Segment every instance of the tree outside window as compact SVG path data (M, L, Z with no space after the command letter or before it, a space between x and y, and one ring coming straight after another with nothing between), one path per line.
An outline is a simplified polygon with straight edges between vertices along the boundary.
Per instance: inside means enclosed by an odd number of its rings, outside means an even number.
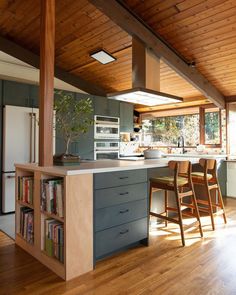
M220 112L218 111L214 111L214 112L207 110L209 111L205 111L205 132L204 136L205 140L205 144L213 144L215 145L220 144Z
M144 120L142 129L143 135L143 141L142 139L144 145L164 146L177 146L178 138L181 136L183 136L185 140L185 147L195 147L199 144L203 144L213 146L219 146L221 143L221 114L218 108L202 108L201 113L203 115L200 115L200 108L198 113L195 112L191 114L173 116L157 117L148 120Z

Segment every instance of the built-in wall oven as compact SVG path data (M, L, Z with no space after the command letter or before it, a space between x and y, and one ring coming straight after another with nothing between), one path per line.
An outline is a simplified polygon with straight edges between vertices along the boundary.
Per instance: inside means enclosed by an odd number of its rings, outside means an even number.
M118 117L114 117L104 116L95 115L94 118L94 138L97 139L115 139L119 140L120 134L120 120Z
M118 159L119 157L119 142L117 141L112 142L104 141L98 141L94 143L94 158L95 160L104 159Z

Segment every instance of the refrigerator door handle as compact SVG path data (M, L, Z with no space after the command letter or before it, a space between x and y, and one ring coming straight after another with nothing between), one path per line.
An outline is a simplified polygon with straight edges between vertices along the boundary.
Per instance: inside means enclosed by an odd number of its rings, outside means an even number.
M16 177L13 175L9 175L5 177L8 179L11 179Z

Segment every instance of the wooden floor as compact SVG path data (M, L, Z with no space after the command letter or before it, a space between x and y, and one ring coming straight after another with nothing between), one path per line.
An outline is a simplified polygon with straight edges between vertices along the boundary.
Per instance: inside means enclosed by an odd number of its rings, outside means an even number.
M97 295L130 294L154 294L195 295L236 294L236 200L228 199L226 204L228 219L228 224L224 226L222 217L217 217L216 231L212 231L210 225L210 218L206 217L202 218L205 238L200 239L197 231L186 234L186 246L182 247L178 228L169 225L167 230L160 230L157 225L153 222L150 233L150 247L141 246L114 257L98 263L95 271L65 283L59 278L29 255L15 245L11 239L0 232L0 294L46 294L50 295L61 294L90 294Z

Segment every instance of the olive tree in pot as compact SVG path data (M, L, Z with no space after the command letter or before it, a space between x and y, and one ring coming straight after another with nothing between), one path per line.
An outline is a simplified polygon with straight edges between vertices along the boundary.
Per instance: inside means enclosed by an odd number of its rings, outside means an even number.
M65 93L61 91L57 91L55 94L54 107L56 114L56 129L60 134L63 138L65 143L65 152L62 154L54 156L54 165L69 165L78 164L80 161L80 157L69 153L69 148L71 143L78 140L81 135L87 133L89 128L93 124L93 120L92 116L93 112L92 102L90 98L82 99L76 99L73 95Z

